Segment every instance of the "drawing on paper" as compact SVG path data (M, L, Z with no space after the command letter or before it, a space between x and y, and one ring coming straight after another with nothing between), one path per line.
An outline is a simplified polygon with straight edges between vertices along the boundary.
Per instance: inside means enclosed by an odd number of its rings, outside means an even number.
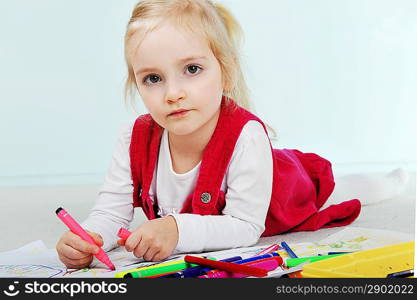
M59 275L65 271L62 269L51 267L40 265L0 265L0 277L39 277L50 278Z

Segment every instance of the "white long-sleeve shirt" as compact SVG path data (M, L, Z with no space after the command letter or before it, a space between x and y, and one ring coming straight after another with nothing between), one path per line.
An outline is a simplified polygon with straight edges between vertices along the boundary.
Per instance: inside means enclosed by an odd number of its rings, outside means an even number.
M178 227L179 239L175 253L211 251L229 248L250 246L256 243L265 228L265 220L271 197L273 172L272 155L268 138L261 124L256 121L249 121L244 127L238 139L220 189L225 193L226 204L221 215L213 215L179 214L185 200L194 190L200 167L201 161L191 170L182 174L175 173L172 167L167 131L163 132L157 165L155 169L149 193L152 200L157 194L159 212L160 216L172 215L175 219ZM122 131L113 154L112 161L103 184L99 191L98 198L89 216L82 225L88 230L101 234L104 241L103 250L108 251L117 246L117 233L120 227L128 228L130 223L133 219L134 209L132 204L133 184L131 177L129 149L133 124Z

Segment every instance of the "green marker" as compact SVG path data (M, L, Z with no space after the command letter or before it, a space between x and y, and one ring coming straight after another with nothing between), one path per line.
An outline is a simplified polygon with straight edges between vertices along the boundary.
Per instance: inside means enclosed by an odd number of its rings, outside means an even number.
M128 273L144 270L150 269L159 268L163 266L174 265L176 265L180 263L184 263L184 260L175 260L177 261L172 261L164 262L147 266L141 267L123 271L116 274L115 273L115 278L124 278L124 274L125 275Z
M313 262L322 260L330 258L335 257L346 254L344 253L339 253L341 254L325 255L308 257L294 258L290 258L285 261L285 265L289 268L294 267L303 263L308 262Z
M191 267L200 266L197 264L191 264L184 261L175 264L152 268L153 269L147 269L135 271L127 272L129 273L124 274L123 278L142 278L151 276L160 275L166 273L175 272L183 270ZM207 258L213 260L217 260L214 258Z

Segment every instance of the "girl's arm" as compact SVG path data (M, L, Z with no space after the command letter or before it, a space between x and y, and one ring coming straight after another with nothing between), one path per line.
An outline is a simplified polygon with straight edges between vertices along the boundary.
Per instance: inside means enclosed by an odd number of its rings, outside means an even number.
M128 150L130 143L131 132L133 124L123 129L114 150L112 160L103 184L99 190L97 200L88 217L82 224L84 228L90 231L95 232L101 235L104 241L103 250L108 251L118 246L117 243L117 233L120 227L128 228L133 218L134 209L132 203L132 199L133 189L130 171L130 162Z
M229 248L250 246L256 243L265 229L265 221L270 201L272 189L273 169L272 153L269 140L261 124L256 121L249 121L244 127L236 145L226 176L226 205L220 216L203 216L191 214L170 214L176 218L179 235L179 241L175 252L193 252L212 251Z

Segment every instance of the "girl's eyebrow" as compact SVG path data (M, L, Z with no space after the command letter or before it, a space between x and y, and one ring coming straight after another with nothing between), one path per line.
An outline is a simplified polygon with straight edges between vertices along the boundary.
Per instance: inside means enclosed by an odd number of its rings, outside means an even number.
M184 63L191 60L198 59L207 59L207 57L205 56L189 56L191 57L184 58L179 60L179 63Z
M189 57L183 58L178 60L178 64L183 64L189 61L197 59L203 59L207 60L208 58L205 56L191 56ZM145 72L149 72L152 71L157 70L157 68L147 67L139 69L136 73L136 75L138 75Z

